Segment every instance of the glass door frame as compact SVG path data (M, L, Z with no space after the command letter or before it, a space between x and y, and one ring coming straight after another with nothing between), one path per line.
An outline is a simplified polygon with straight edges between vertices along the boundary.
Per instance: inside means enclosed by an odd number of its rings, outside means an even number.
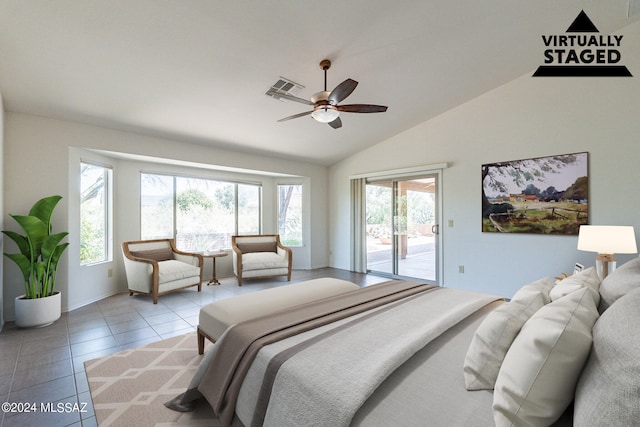
M376 183L383 183L390 184L392 197L391 206L391 222L390 226L391 242L391 271L370 270L367 258L367 272L393 278L403 278L424 280L429 283L441 285L442 281L442 237L440 224L442 216L442 175L441 170L426 170L420 173L414 173L407 175L401 175L378 177L370 179L366 179L366 185L376 185ZM408 212L401 212L401 203L399 203L401 197L399 184L403 181L408 181L422 179L433 178L434 182L434 222L432 229L434 236L434 259L433 263L434 273L434 277L433 281L425 278L416 278L400 274L401 273L400 262L401 239L403 234L399 228L399 217L402 215L406 216Z

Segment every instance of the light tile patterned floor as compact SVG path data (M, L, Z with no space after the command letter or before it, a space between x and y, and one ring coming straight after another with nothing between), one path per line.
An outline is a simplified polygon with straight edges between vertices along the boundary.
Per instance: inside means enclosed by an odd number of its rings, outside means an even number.
M0 334L0 402L29 405L28 409L37 411L29 413L0 413L0 427L56 426L95 426L96 422L83 363L84 361L192 331L196 328L200 307L212 301L289 283L282 278L250 280L238 287L234 277L221 279L221 286L204 286L200 293L194 288L160 297L158 305L153 305L150 297L140 296L131 297L126 293L119 294L62 315L52 326L36 329L19 329L11 322L6 324ZM351 281L361 286L382 282L389 279L336 269L325 268L307 271L294 271L291 283L321 277L335 277ZM62 405L62 412L42 412L49 404L49 409L58 409L58 404ZM74 411L83 408L86 412Z

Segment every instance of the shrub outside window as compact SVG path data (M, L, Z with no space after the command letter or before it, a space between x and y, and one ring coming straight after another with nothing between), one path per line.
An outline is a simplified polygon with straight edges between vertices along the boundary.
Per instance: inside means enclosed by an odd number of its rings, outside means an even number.
M141 239L168 238L175 238L177 248L186 251L214 251L231 247L231 236L235 234L259 234L260 230L261 187L258 185L237 183L198 178L150 174L142 173L141 178Z
M81 167L80 239L80 259L81 265L86 265L109 261L111 257L110 240L110 199L109 195L111 184L112 170L108 167L82 162Z

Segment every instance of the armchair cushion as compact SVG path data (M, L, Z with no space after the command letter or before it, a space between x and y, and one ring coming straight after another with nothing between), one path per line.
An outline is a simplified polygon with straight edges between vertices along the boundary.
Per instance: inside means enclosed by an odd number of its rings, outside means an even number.
M274 252L253 252L251 253L244 253L242 257L242 268L244 271L259 270L281 268L288 268L288 259Z
M200 267L174 260L159 261L159 284L162 285L162 284L187 278L193 278L197 279L200 274Z

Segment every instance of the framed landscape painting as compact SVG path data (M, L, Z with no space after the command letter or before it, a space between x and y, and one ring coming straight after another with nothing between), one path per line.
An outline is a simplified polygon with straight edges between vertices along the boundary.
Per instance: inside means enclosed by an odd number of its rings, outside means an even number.
M580 225L588 224L588 152L577 153L485 164L482 165L482 232L549 234L558 235L578 235Z

